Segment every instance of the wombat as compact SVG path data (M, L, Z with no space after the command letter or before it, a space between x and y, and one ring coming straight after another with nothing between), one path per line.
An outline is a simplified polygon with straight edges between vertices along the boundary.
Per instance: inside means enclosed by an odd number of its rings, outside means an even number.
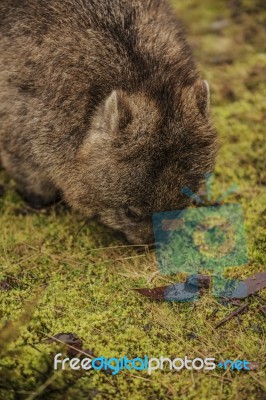
M185 208L191 200L182 193L182 187L187 186L196 192L201 184L203 175L213 169L217 147L217 135L210 118L208 85L200 76L190 49L185 39L182 26L169 5L163 0L0 0L0 152L3 165L16 182L25 199L38 206L50 205L60 195L68 204L88 217L97 216L102 223L123 233L132 244L147 244L153 241L151 217L154 212Z

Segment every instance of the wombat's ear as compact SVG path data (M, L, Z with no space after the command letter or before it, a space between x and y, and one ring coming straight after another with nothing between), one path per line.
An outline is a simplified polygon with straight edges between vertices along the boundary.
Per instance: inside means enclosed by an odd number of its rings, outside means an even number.
M206 93L206 107L208 111L210 107L210 88L209 84L207 80L202 81L204 82Z
M210 88L208 82L205 80L201 80L198 82L197 83L195 88L197 103L200 110L200 111L203 115L208 113L210 108Z
M116 90L114 90L110 95L105 102L104 106L103 115L104 120L108 128L111 132L113 132L118 129L119 121L118 100L118 95Z
M123 131L132 120L132 115L126 96L123 92L114 90L105 101L103 106L102 113L102 118L105 124L106 131L110 133L114 133Z

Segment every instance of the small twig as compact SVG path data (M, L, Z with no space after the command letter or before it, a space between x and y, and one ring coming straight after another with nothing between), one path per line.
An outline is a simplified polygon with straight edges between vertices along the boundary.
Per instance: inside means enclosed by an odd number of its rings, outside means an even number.
M208 375L216 378L217 378L221 380L223 380L227 381L231 383L233 380L230 378L228 378L224 376L213 374Z
M242 306L235 310L222 320L215 326L215 330L216 329L225 323L229 321L236 316L239 315L245 311L249 304L247 303L246 303L242 305Z
M141 244L135 245L128 244L128 245L111 246L105 247L96 248L90 249L91 252L95 251L110 250L119 249L132 248L137 247L135 248L144 247L149 247L149 245L147 244L139 245Z
M133 259L146 257L145 256L147 255L143 254L141 255L139 255L127 257L123 258L113 259L102 261L103 264L122 261Z
M219 308L217 307L213 309L212 314L207 318L210 319L214 318L219 310Z
M86 219L85 220L85 221L81 226L77 232L75 234L73 238L73 241L74 243L81 232L89 222L91 219L92 218L88 218Z

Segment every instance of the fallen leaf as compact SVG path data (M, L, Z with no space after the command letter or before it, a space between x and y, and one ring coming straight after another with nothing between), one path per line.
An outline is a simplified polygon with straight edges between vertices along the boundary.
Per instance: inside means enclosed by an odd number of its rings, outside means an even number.
M82 340L78 338L78 336L72 333L60 333L55 335L44 340L45 343L49 343L58 342L63 343L69 345L67 353L68 356L74 356L78 354L82 348L82 344L83 344Z
M142 295L148 297L149 297L155 300L164 300L164 293L168 286L162 286L164 287L160 287L152 289L133 289Z
M207 275L192 275L188 277L188 278L186 283L179 283L167 286L160 287L152 289L133 289L142 295L150 298L155 300L164 301L189 301L194 299L201 295L203 289L209 289L211 281L211 277Z
M260 364L257 362L249 362L248 366L249 370L256 370L258 369Z
M12 287L8 279L6 280L4 280L0 282L0 290L4 291L8 291L12 289Z
M167 286L164 286L152 289L145 288L137 289L133 289L142 295L155 300L164 301L187 301L195 299L197 297L202 295L203 290L207 290L211 287L212 277L207 275L196 274L188 277L186 283L179 283ZM234 281L227 280L226 283L231 284L231 288L226 288L226 290L219 293L218 297L227 299L225 300L239 300L247 297L266 287L266 272L260 272L262 273L257 273L241 282L237 283L237 285L234 289Z
M231 298L236 299L242 299L248 297L248 296L257 292L262 289L266 288L266 272L261 272L255 274L241 282L238 285L232 293Z
M82 347L83 342L82 341L76 334L70 333L60 333L53 336L49 336L46 334L42 332L48 338L43 341L46 343L53 343L53 342L65 344L67 345L67 356L70 357L74 357L80 355L82 359L85 356L89 356L93 359L98 358L98 357L94 355L93 351L86 349L84 350ZM112 371L109 367L105 370L104 368L103 372L108 374L112 374ZM95 363L96 365L100 365L100 361L96 361Z

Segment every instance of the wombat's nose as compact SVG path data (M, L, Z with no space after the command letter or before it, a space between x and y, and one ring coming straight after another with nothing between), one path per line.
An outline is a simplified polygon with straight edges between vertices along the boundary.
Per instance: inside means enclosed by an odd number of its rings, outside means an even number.
M145 247L151 248L150 247L154 246L155 239L154 238L153 232L151 232L148 234L142 234L138 232L128 234L126 234L126 237L130 244L137 245L144 248Z
M150 235L150 237L143 238L133 234L127 234L123 232L119 231L115 231L114 233L114 237L119 240L128 242L128 243L136 246L136 249L141 250L149 249L151 250L155 248L154 237L153 235Z

